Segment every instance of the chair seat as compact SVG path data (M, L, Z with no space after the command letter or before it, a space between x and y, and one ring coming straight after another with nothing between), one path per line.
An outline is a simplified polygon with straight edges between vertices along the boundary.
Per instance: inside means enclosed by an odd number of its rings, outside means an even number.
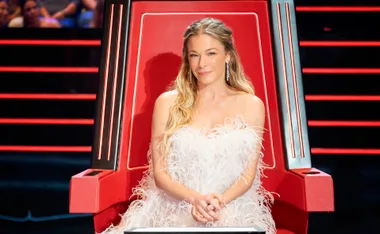
M296 234L294 232L281 228L277 228L277 234Z

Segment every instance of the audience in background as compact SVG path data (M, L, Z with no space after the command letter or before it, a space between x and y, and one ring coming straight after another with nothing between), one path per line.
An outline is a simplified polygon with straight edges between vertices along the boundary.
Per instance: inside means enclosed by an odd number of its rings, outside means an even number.
M0 0L0 28L4 28L8 27L9 18L9 9L8 4L6 0Z
M8 27L12 28L23 27L55 28L59 27L64 28L102 28L104 5L105 0L0 0L0 28Z
M105 0L97 0L97 4L95 10L90 24L90 28L102 28L103 21L104 7Z
M59 23L56 19L41 16L41 12L36 0L23 0L25 1L21 1L21 16L13 19L9 22L9 27L14 27L35 28L57 28L61 27Z
M21 16L21 10L20 1L18 0L7 0L9 9L9 20L13 20L11 19Z
M82 5L82 11L79 17L78 22L78 26L82 28L89 28L92 21L94 17L95 11L96 13L97 3L100 1L95 0L83 0L81 1ZM102 1L104 5L104 1Z
M55 19L59 21L61 26L65 28L72 28L77 26L77 21L79 10L79 1L77 0L38 0L38 3L40 7L41 11L41 15L45 17L46 18L51 18Z
M18 0L8 0L9 14L8 18L10 19L8 20L11 20L17 17L21 16L21 12L20 1Z

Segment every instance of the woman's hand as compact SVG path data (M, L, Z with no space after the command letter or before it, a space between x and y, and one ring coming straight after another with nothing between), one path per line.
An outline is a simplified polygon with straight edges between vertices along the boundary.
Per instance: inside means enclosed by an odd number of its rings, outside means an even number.
M195 198L192 203L193 207L192 208L192 214L195 220L202 223L206 223L210 221L214 221L214 219L208 212L208 207L209 205L206 200L206 196L200 195L196 197Z
M205 224L210 221L202 216L204 215L201 215L201 213L197 211L195 207L193 205L191 212L192 215L195 221L196 220L198 222L203 223L201 224Z
M222 195L217 193L213 193L205 195L205 199L208 204L208 211L212 211L216 212L222 209L225 205L225 203Z
M204 224L210 221L216 221L220 219L220 217L216 215L216 212L220 210L224 205L223 199L221 195L216 193L211 193L213 194L208 194L203 196L199 196L194 199L192 210L192 215L195 220Z

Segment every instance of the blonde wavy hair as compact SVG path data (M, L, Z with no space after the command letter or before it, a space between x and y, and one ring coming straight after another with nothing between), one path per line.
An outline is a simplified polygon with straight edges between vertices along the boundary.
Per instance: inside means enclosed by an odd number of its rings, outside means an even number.
M254 94L254 90L253 86L245 74L238 54L234 42L231 29L225 25L222 21L212 18L205 18L192 23L185 31L184 36L182 55L182 63L178 74L170 90L176 90L178 94L174 103L170 109L169 116L164 134L163 133L161 144L163 156L167 154L170 148L169 140L173 133L180 127L190 124L192 120L194 108L193 108L196 103L197 91L197 81L191 71L188 58L187 44L190 37L195 35L206 34L211 36L223 44L226 52L230 55L229 70L230 74L228 83L226 80L226 82L232 89L250 94Z

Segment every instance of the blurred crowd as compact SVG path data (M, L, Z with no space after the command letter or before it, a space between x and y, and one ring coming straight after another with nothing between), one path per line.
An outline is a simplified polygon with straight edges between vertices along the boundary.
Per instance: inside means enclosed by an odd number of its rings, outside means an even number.
M104 0L0 0L0 28L101 28L104 8Z

